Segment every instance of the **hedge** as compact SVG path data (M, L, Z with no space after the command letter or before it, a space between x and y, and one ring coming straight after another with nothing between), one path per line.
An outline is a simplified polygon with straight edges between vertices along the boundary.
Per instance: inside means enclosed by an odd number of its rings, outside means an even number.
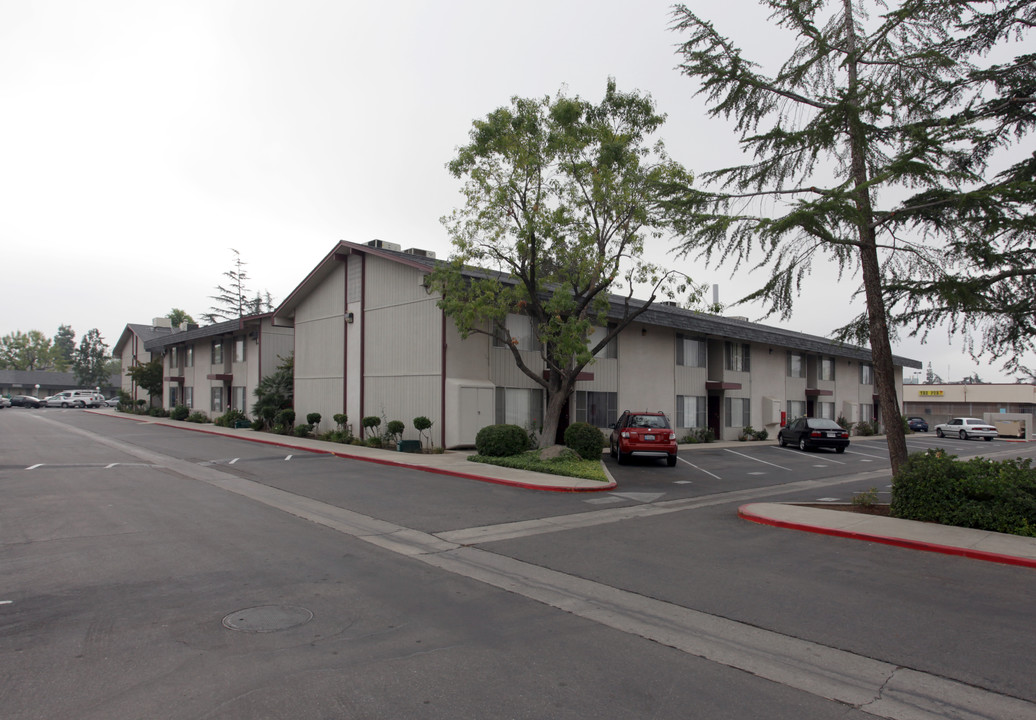
M501 424L483 427L476 436L476 448L479 455L490 457L504 457L517 455L529 449L529 437L524 429L516 425Z
M890 514L896 517L1026 536L1036 537L1036 472L1029 459L996 461L979 458L961 461L940 451L912 454L894 479Z
M569 425L564 432L564 445L578 453L581 458L589 460L601 459L602 451L606 443L603 433L595 426L585 422L577 422Z

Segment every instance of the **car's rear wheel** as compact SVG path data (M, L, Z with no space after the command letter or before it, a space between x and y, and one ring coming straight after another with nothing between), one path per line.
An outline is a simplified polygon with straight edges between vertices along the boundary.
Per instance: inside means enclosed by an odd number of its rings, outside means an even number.
M66 402L62 402L61 405L62 408L68 408L68 403Z
M937 427L936 432L937 437L941 438L945 437L942 429Z
M836 450L837 453L841 454L845 452L845 448L843 447L837 447Z
M783 434L779 432L778 434L778 438L779 446L782 447L787 447L788 444L786 439L783 435Z
M617 454L616 456L618 464L622 465L627 463L628 458L628 454L622 452L621 445L617 447Z
M989 436L982 438L986 441L991 441L992 439L992 437L987 437Z
M960 439L963 440L968 440L968 435L966 431L965 430L961 430L959 434Z
M616 447L614 443L610 443L610 455L613 459L617 457Z
M804 438L800 438L798 445L799 449L802 451L806 451L808 450L808 446L805 439Z
M677 463L677 454L673 453L667 457L667 467L675 467Z

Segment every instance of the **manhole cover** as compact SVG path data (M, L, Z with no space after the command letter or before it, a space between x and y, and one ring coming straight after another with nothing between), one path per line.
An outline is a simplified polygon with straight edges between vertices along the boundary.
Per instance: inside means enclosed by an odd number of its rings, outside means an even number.
M224 617L222 621L223 626L229 629L245 632L260 633L273 632L290 628L306 623L313 618L313 613L307 609L298 606L276 605L271 605L245 609L234 612Z

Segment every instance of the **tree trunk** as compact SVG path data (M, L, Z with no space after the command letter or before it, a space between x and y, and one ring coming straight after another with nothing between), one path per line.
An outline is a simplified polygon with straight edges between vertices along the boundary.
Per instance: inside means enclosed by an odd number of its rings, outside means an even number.
M850 170L858 214L857 221L860 261L867 307L869 336L881 417L885 429L893 475L906 463L908 455L895 384L895 374L882 288L882 279L870 193L867 186L866 141L858 106L852 104L859 84L857 69L858 62L855 29L852 12L852 0L843 0L847 55L846 64L848 79L849 103L847 121L851 158Z

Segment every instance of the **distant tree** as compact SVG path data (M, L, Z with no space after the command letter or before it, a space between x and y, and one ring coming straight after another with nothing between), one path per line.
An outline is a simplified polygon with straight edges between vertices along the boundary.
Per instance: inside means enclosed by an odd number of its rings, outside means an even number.
M76 346L75 341L75 333L69 325L61 324L54 336L52 348L52 357L54 369L65 373L71 365Z
M256 293L255 298L250 301L248 305L248 314L263 314L273 312L274 306L271 295L267 290L262 293Z
M924 384L940 384L943 382L940 376L934 373L931 362L929 361L926 372L926 376Z
M136 365L127 369L127 374L137 385L149 393L149 406L153 405L153 398L162 396L163 384L163 361L161 357L157 357L148 362Z
M54 366L51 340L38 330L31 330L27 333L17 331L0 338L0 367L16 370L51 370Z
M465 206L444 220L455 249L450 261L431 274L430 286L441 295L439 304L464 337L474 333L488 334L509 350L518 369L545 392L546 406L539 442L543 445L553 444L559 419L582 369L661 294L671 298L687 289L682 274L642 262L646 241L667 235L671 226L661 202L668 189L690 185L690 174L666 155L663 143L651 139L665 121L649 96L617 91L614 80L609 80L603 100L596 104L574 97L531 99L518 98L473 123L469 142L447 166L455 177L464 179ZM627 289L622 315L609 317L611 291ZM646 305L629 303L635 283L651 287ZM534 341L529 347L520 347L516 338L524 334L511 321L529 324ZM530 367L522 351L535 350L543 367ZM464 269L471 264L488 271L474 277ZM591 346L590 338L596 328L606 328Z
M270 311L274 307L269 293L257 293L253 299L247 282L250 278L245 269L245 263L236 249L231 248L234 258L232 269L222 273L227 282L216 287L217 294L209 297L216 302L202 317L208 324Z
M93 387L106 386L110 384L108 347L98 330L95 328L88 331L82 338L74 354L72 366L77 384L84 387Z
M173 308L166 316L174 327L178 327L186 323L191 324L195 324L195 320L184 310L177 308Z

